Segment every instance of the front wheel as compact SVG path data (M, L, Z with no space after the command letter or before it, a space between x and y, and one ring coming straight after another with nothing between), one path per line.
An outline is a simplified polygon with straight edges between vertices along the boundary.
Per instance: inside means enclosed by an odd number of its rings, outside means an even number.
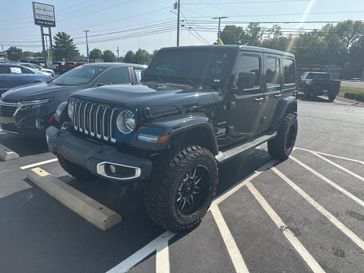
M284 117L280 126L278 130L277 136L269 141L268 142L268 150L270 155L274 158L280 160L284 160L288 158L294 147L298 130L298 126L296 114L292 113L288 113Z
M158 225L165 229L175 232L181 232L196 227L205 215L214 197L218 181L218 170L217 163L213 155L206 149L202 147L193 145L172 153L168 156L164 155L161 161L153 163L153 172L151 181L145 187L145 204L146 210L150 218Z

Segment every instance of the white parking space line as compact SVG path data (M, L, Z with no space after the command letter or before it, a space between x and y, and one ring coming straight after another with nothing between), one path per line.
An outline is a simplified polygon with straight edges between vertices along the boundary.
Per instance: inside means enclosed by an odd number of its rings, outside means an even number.
M334 166L358 179L364 182L364 178L357 174L347 169L332 161L322 156L317 153L311 152L313 154L323 160Z
M305 192L291 180L281 172L273 166L272 170L285 182L290 186L302 197L317 210L322 214L333 224L348 237L359 247L363 250L364 250L364 241L360 238L348 228L341 222L332 214L323 207L310 196Z
M290 243L311 269L315 273L326 273L319 264L292 232L273 209L270 205L257 189L253 185L250 181L246 185L246 186L256 199L264 210L275 224L282 232L283 234Z
M321 174L316 171L304 163L292 156L290 156L291 159L298 164L316 176L345 195L361 206L364 207L364 201L354 195L337 184L328 178Z
M170 269L169 252L169 246L168 241L163 241L161 244L159 249L157 249L156 258L156 273L170 273Z
M305 151L322 155L326 156L340 159L348 161L357 162L355 163L363 164L364 166L364 161L359 160L346 157L339 156L330 154L317 151L315 151L307 149L297 147L293 148L296 150L300 150Z
M254 173L242 181L237 184L237 185L233 187L223 194L214 200L212 204L214 204L218 205L240 189L246 185L246 183L250 182L261 174L266 170L269 169L277 163L278 162L274 160L267 163L254 172Z
M221 212L216 204L213 204L210 209L214 218L227 249L236 272L239 273L249 273L249 271L241 254L239 249L236 244L230 231L221 213Z
M32 168L47 164L58 161L58 159L56 158L48 160L47 160L31 164L20 167L20 169L22 169L23 170Z
M152 241L120 263L108 271L106 272L109 273L123 273L128 271L129 270L149 255L155 251L161 249L163 249L166 244L168 245L168 241L176 234L171 232L167 231Z

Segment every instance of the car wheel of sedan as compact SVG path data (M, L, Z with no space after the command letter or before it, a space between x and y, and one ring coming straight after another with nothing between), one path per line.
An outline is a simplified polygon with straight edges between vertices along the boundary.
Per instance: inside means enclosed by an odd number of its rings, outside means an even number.
M328 98L330 102L333 102L335 100L336 96L335 94L328 94Z
M164 155L162 160L154 163L153 168L152 180L145 185L145 202L146 210L152 220L157 224L163 228L171 231L178 232L188 230L197 226L205 215L214 197L218 181L218 170L217 163L212 153L200 146L190 146L173 153L168 156Z
M296 114L292 113L288 113L283 119L281 124L278 130L277 136L268 142L268 150L270 155L274 158L280 160L284 160L288 158L294 147L298 130L298 126Z
M64 170L72 176L79 180L84 180L92 178L93 176L89 171L69 161L62 157L63 156L58 155L57 157L59 163Z

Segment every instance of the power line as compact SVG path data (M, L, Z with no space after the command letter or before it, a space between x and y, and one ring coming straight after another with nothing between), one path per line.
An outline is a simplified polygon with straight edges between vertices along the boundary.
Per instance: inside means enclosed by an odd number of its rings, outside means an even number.
M275 0L271 1L260 1L242 2L209 2L210 5L243 5L254 4L273 3L283 3L281 2L287 3L304 2L308 2L311 0ZM193 2L188 2L183 4L184 5L205 5L208 3L201 2L197 3Z

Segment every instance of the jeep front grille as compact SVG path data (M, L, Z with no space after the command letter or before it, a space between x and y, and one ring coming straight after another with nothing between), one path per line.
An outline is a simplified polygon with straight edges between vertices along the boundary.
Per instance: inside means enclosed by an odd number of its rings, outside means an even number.
M74 111L72 119L74 128L74 130L84 134L101 140L114 142L115 144L116 140L114 137L114 126L116 118L120 111L115 108L105 105L92 102L89 102L77 99L72 99L69 103L74 105Z

